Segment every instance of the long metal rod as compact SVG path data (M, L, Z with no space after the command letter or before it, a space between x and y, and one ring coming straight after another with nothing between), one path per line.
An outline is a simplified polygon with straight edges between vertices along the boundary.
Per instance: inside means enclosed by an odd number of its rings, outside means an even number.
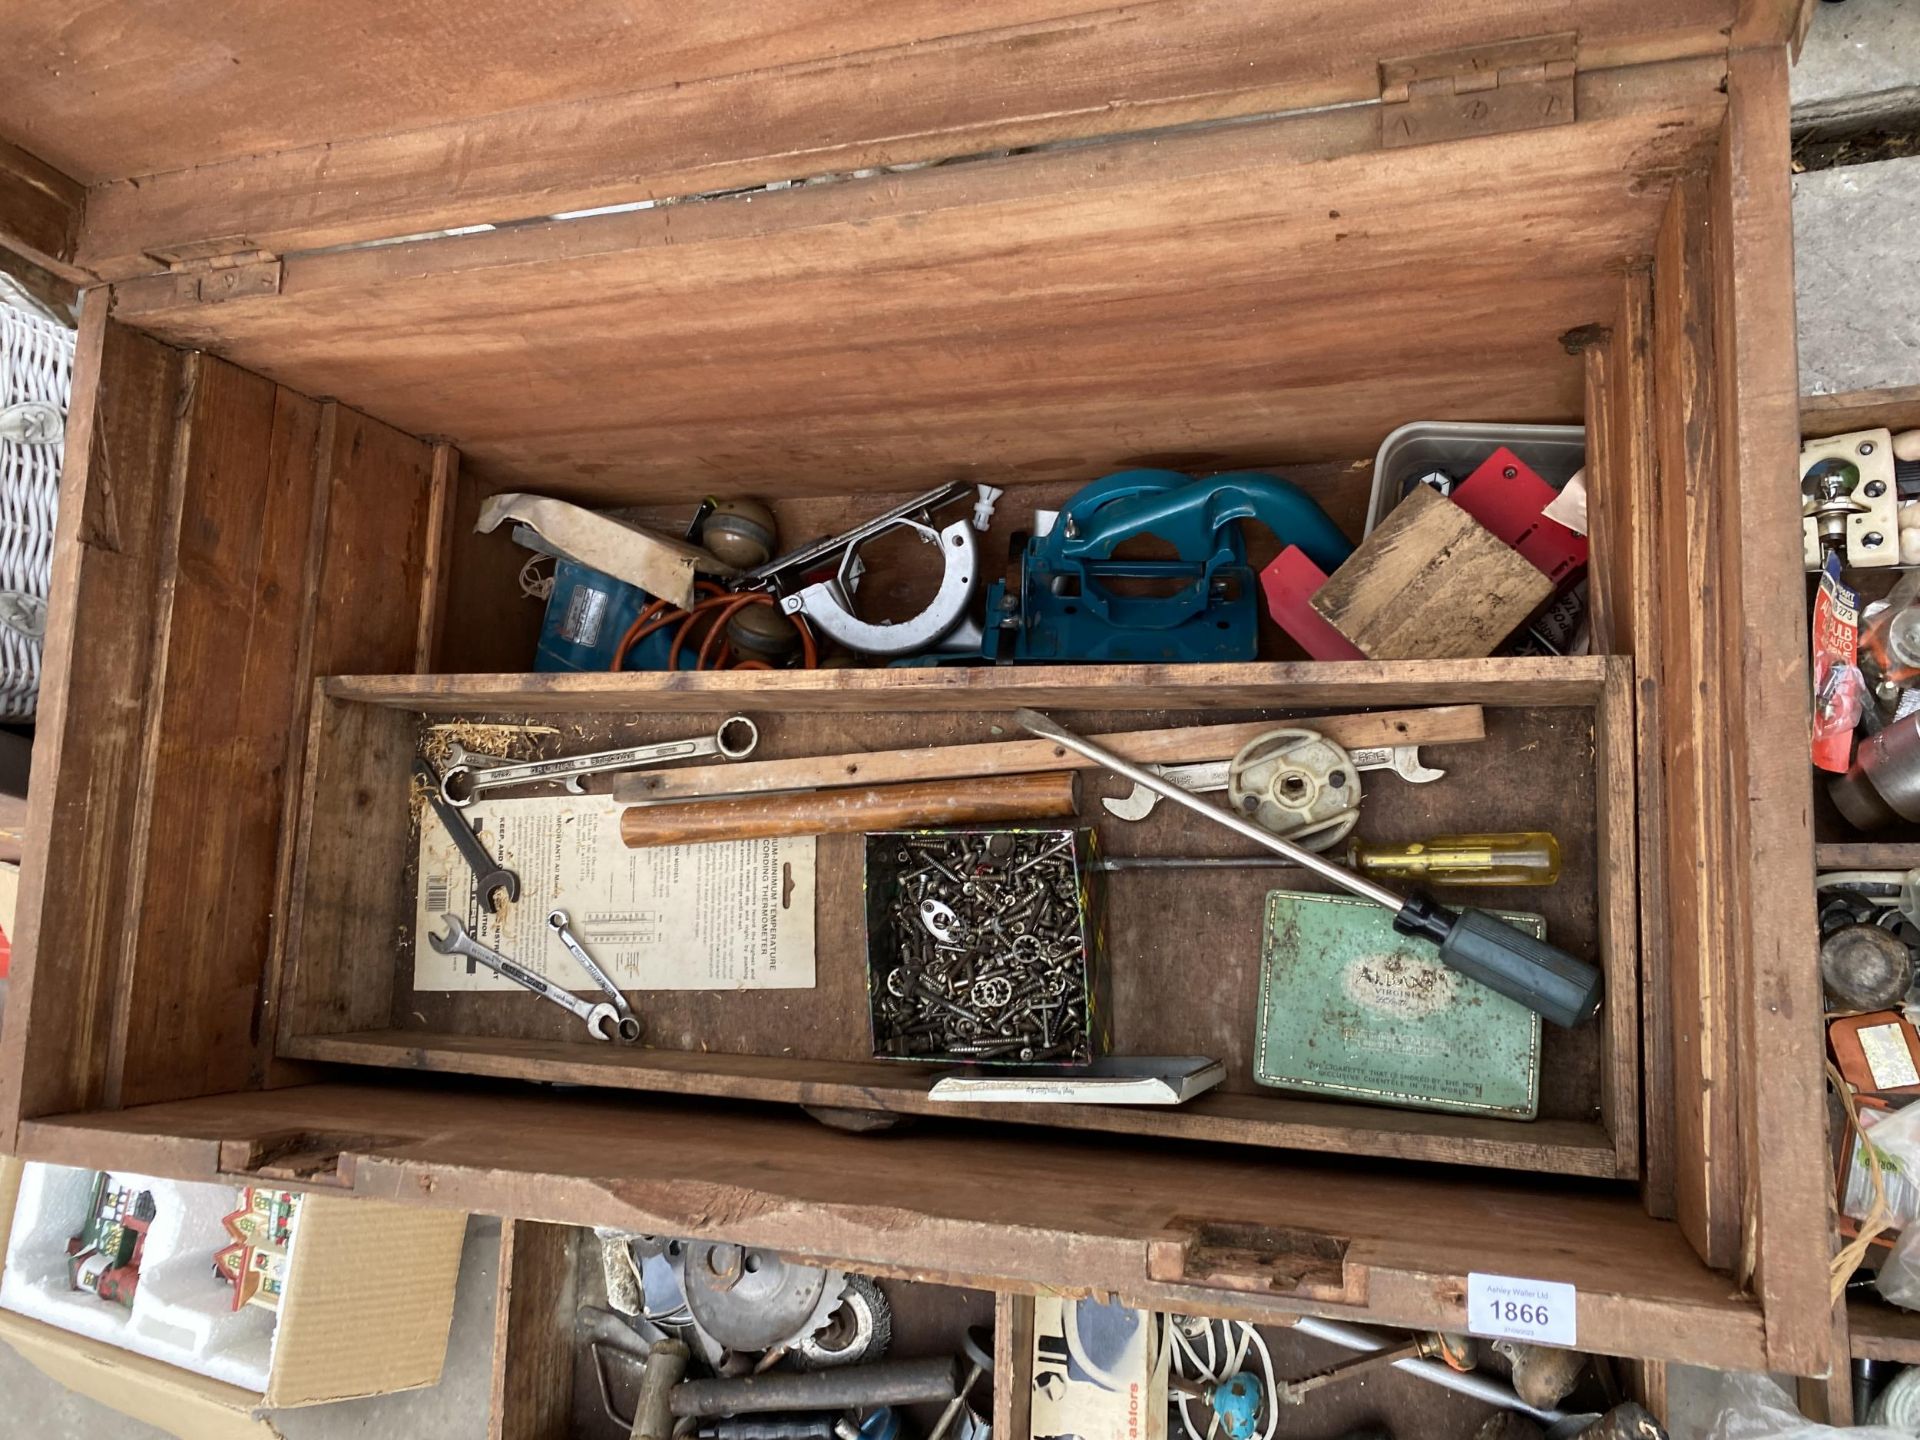
M1315 853L1282 838L1220 806L1215 805L1146 768L1134 764L1063 727L1036 711L1020 708L1013 717L1027 731L1070 748L1110 770L1233 831L1360 896L1397 913L1406 903L1401 895Z
M730 582L730 589L741 590L760 588L786 572L810 566L830 556L837 555L905 517L943 507L975 488L974 482L952 482L921 494L848 530L777 557Z
M1443 1363L1431 1360L1407 1358L1393 1362L1394 1367L1436 1385L1499 1407L1516 1411L1550 1426L1565 1417L1566 1411L1533 1407L1525 1402L1508 1386L1476 1372L1458 1372ZM1311 1316L1301 1316L1290 1327L1299 1333L1356 1351L1369 1352L1390 1348L1398 1342L1381 1338L1366 1330L1339 1322Z
M1109 872L1228 868L1283 869L1299 868L1292 860L1277 856L1102 856L1094 868Z

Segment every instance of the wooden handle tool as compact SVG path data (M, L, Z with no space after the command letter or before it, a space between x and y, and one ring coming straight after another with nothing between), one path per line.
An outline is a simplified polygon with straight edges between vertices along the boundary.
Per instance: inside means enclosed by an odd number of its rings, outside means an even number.
M970 780L963 783L946 780L859 787L627 808L621 815L621 840L631 848L814 834L849 833L967 823L1071 818L1078 810L1078 773L1062 771Z

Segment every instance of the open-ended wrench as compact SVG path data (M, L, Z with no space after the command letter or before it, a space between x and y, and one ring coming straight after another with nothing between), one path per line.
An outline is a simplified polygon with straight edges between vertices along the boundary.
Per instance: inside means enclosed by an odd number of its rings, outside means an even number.
M504 890L508 901L517 901L521 885L517 873L500 865L492 856L459 809L443 799L441 779L427 760L416 757L413 770L426 784L428 802L475 875L481 905L489 911L494 911L494 892Z
M548 923L563 945L593 980L609 997L618 1017L616 1024L621 1039L628 1044L638 1042L643 1030L642 1023L632 1010L621 989L593 958L571 930L569 914L564 908L556 908L548 915Z
M444 912L441 918L447 929L446 935L429 932L429 943L438 953L465 957L474 960L507 979L553 1002L582 1019L593 1038L604 1041L627 1038L619 1024L619 1015L613 1005L580 998L520 965L475 939L456 915Z
M1418 744L1353 748L1347 751L1357 771L1389 771L1412 783L1428 783L1443 778L1446 772L1421 763ZM1224 760L1183 765L1150 765L1145 767L1194 794L1227 790L1233 761ZM1118 818L1134 822L1145 818L1157 805L1161 795L1138 783L1127 796L1103 799L1104 808Z
M487 766L473 764L476 759L455 742L450 747L451 764L440 780L440 794L448 803L464 809L485 791L545 782L559 782L575 794L585 793L579 781L584 775L637 768L672 760L717 755L730 760L744 758L755 750L759 736L754 722L743 716L734 716L722 722L713 735L554 759Z

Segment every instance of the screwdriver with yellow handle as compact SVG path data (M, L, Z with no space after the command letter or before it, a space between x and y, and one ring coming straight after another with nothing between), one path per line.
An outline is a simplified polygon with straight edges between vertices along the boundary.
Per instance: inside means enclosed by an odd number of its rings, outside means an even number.
M1555 836L1545 831L1440 835L1423 841L1396 845L1370 845L1355 841L1345 858L1348 864L1366 873L1402 879L1417 879L1436 886L1463 887L1510 886L1540 887L1556 883L1561 869L1561 852ZM1276 856L1226 857L1102 857L1101 868L1111 871L1202 868L1299 868L1295 862Z

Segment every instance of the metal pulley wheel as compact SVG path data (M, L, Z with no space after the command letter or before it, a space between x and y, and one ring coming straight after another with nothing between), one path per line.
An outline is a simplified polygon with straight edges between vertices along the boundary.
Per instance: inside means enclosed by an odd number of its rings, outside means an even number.
M803 1339L826 1325L847 1287L844 1273L790 1263L771 1251L718 1242L688 1242L685 1247L680 1272L687 1305L697 1326L731 1350L764 1350Z
M1241 749L1230 764L1227 793L1233 810L1275 833L1315 851L1329 850L1347 837L1357 822L1363 791L1358 771L1344 747L1311 729L1282 727L1257 737Z

